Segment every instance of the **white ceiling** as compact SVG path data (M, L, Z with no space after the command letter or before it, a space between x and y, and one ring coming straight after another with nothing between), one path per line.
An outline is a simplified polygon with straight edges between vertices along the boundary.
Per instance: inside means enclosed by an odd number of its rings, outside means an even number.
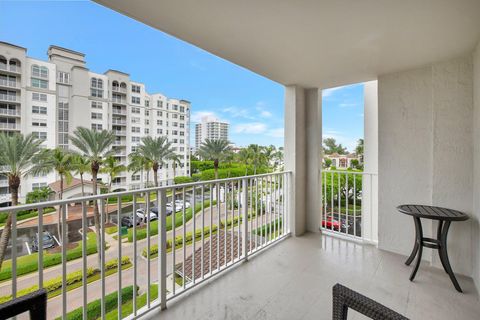
M381 74L412 68L464 54L473 50L480 37L480 0L280 0L177 0L173 1L143 0L95 0L95 1L160 30L191 43L216 55L253 71L279 83L324 88L375 79Z

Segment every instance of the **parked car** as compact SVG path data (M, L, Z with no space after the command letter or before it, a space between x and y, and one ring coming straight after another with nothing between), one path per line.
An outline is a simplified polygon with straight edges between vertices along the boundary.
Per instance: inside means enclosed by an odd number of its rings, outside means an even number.
M183 205L177 205L177 203L175 203L175 212L178 212L183 210ZM169 210L173 211L173 206L171 202L169 203L167 203L166 208L167 206L167 211Z
M46 249L51 248L55 246L55 240L50 232L44 230L43 235L43 249ZM33 238L31 245L32 251L37 252L38 252L39 248L39 236L37 232L36 234Z
M166 215L168 216L172 214L172 210L171 206L168 206L167 204L166 209ZM153 212L157 217L158 219L158 209L157 207L153 207L152 209L151 207L151 212Z
M147 222L146 217L145 210L143 209L137 209L136 213L139 218L144 222ZM155 213L150 210L148 217L150 221L157 220L158 218L158 217Z
M327 217L326 221L324 218L322 221L322 227L333 230L338 231L340 230L340 223L336 220L332 219L332 217Z
M134 222L133 219L133 215L128 215L130 216L123 216L121 219L121 225L122 227L126 227L128 228L133 227ZM142 217L141 219L137 213L137 217L136 221L138 226L141 223L142 219Z
M183 208L184 202L181 200L175 200L175 205L180 207L181 208L180 210L184 209ZM190 208L190 203L187 201L185 201L185 208Z

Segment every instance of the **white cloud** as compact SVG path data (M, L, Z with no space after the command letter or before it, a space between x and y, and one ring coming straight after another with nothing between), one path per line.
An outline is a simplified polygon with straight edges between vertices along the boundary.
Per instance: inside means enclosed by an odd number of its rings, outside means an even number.
M197 112L193 112L191 116L191 122L196 123L200 123L203 117L214 118L219 119L219 121L224 121L226 120L221 120L220 117L218 117L216 113L211 111L195 111Z
M265 134L271 137L278 138L283 138L284 136L284 128L274 128L276 129L271 129Z
M359 105L356 103L341 103L340 102L339 107L343 108L348 107L355 107Z
M267 128L266 124L258 122L250 122L252 123L247 123L239 124L234 127L234 131L235 133L256 134L261 134L266 132Z
M232 117L237 118L243 118L253 120L254 118L249 114L249 110L245 108L240 108L233 106L229 107L227 107L222 110L223 113L227 113L228 114Z
M272 117L272 113L268 111L262 110L264 111L260 111L260 116L266 118L268 118Z

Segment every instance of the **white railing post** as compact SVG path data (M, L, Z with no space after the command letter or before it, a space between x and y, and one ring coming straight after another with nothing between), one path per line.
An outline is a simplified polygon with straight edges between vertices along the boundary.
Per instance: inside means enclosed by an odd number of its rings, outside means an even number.
M167 248L166 219L167 214L166 210L167 198L165 189L161 189L159 193L160 193L160 201L158 210L159 214L160 229L159 232L160 242L158 247L159 251L158 258L159 256L159 277L158 296L160 300L161 309L163 310L167 308L166 303L167 290L166 289L167 258ZM173 201L172 205L173 209L172 215L175 216L175 204ZM173 240L172 245L174 251L175 249L175 244ZM172 229L176 227L173 219Z
M243 228L242 245L243 255L246 261L247 259L248 261L248 245L247 240L248 231L248 178L246 178L242 179L243 198L241 202L243 221Z

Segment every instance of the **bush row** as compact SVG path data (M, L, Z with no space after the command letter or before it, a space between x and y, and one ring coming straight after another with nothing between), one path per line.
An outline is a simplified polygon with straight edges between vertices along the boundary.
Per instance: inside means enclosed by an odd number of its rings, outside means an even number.
M210 233L210 227L208 226L204 228L202 233L202 229L196 229L195 232L195 241L201 239L202 234L205 235L209 235ZM193 236L192 232L191 231L186 233L185 240L185 244L189 244L193 242L192 236ZM183 244L183 237L181 236L176 236L175 239L175 247L184 245ZM150 248L150 255L154 255L158 253L158 245L152 245ZM167 251L172 248L172 239L167 239ZM213 225L212 228L212 233L216 232L218 228L217 225ZM142 253L143 257L147 257L147 248L145 248Z
M87 314L86 318L89 320L93 320L98 319L101 315L101 298L87 304ZM118 291L112 293L105 296L105 312L109 312L117 307L118 303ZM121 289L121 294L122 302L126 302L133 299L133 294L137 295L138 287L134 290L134 286L129 286ZM82 307L80 307L68 313L66 319L69 320L83 320L83 312ZM56 319L62 319L60 317Z
M25 210L17 212L17 221L24 220L32 217L36 217L38 215L38 211L36 210ZM5 223L8 217L8 213L0 213L0 224L1 224ZM46 207L48 208L44 208L43 213L44 214L50 213L55 211L55 208L51 207Z

